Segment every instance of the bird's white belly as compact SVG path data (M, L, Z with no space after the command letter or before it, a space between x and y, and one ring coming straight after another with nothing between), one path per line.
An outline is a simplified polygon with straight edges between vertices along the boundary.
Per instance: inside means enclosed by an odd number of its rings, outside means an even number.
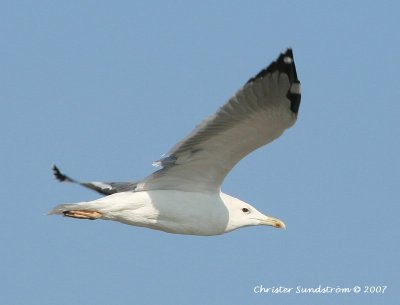
M173 233L197 235L216 235L225 233L229 219L229 213L219 194L208 194L197 192L187 192L172 190L157 190L153 191L133 192L120 193L105 197L97 201L98 203L103 202L101 210L97 207L98 212L103 213L103 219L113 220L136 226L141 226Z

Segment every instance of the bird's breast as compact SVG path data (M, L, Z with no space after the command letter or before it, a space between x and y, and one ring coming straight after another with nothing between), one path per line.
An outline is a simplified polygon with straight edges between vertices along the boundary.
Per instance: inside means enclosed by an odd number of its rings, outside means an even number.
M193 192L187 192L171 190L159 190L155 191L148 191L147 195L152 206L157 212L157 219L152 226L152 228L172 233L199 235L217 235L225 232L229 218L229 213L219 194L210 193L212 194Z

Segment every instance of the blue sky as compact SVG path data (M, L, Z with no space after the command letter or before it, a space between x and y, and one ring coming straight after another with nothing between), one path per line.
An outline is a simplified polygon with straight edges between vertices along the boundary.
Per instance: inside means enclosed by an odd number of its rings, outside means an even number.
M0 304L242 304L393 304L398 300L399 236L400 126L400 93L398 77L400 47L398 12L400 8L396 1L334 1L321 5L321 1L151 1L2 1L0 5L0 26L2 45L0 49L1 153L2 174L0 178L2 201L0 280ZM285 220L287 231L263 227L247 228L217 237L180 236L103 221L81 221L45 215L53 206L62 202L76 202L98 198L97 194L74 186L56 183L49 168L54 161L67 173L83 180L137 180L153 171L151 163L167 151L205 117L211 114L252 76L267 65L289 46L293 48L298 74L302 84L302 102L297 123L278 140L248 156L227 177L222 190L254 205L261 211ZM257 284L266 287L319 287L388 286L384 294L256 294L252 291Z

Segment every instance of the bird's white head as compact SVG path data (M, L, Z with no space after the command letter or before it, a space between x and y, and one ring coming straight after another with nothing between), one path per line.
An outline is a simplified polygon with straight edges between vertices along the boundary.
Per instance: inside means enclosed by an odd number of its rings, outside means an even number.
M281 228L285 229L286 227L283 221L273 217L265 215L260 212L255 208L249 204L238 199L228 195L224 193L221 193L221 197L223 201L229 212L229 221L227 225L226 232L234 230L238 228L249 226L263 225L272 226L276 228Z

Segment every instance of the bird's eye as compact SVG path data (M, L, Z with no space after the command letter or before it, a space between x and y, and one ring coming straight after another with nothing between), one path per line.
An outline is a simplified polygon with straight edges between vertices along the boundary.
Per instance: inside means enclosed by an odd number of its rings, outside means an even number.
M249 212L249 209L247 208L242 208L242 212L247 213Z

